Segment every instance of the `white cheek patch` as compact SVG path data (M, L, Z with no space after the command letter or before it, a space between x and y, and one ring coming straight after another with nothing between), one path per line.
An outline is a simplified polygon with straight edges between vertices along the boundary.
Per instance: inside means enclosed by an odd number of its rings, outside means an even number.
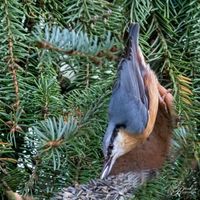
M113 146L112 150L111 155L108 155L108 161L107 159L105 166L104 164L104 169L103 169L101 177L102 179L108 176L110 172L111 171L114 164L117 159L118 158L124 154L125 154L126 151L125 146L124 139L124 135L121 131L120 129L117 135L114 139Z
M113 146L112 156L116 158L117 158L124 154L125 153L124 144L123 134L119 131L117 136L116 137L114 141Z

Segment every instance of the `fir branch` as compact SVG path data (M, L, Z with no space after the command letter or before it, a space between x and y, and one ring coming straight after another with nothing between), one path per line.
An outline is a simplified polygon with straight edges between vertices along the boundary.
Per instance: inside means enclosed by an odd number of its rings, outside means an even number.
M125 16L129 14L128 18L129 17L131 22L139 22L142 28L142 29L146 30L146 26L148 17L149 16L151 11L152 11L153 7L150 1L145 1L141 0L133 1L132 2L128 0L127 1L123 1L124 7L128 12L125 13ZM120 3L119 5L122 3L120 2L118 3Z
M104 57L110 60L116 61L119 58L113 54L117 51L116 46L114 41L111 37L111 33L109 32L103 37L105 42L101 42L102 39L97 38L97 36L93 37L89 37L86 33L80 32L77 33L73 31L69 31L68 29L63 29L62 31L59 27L55 27L55 25L51 30L46 24L45 29L45 33L44 37L42 31L41 27L37 26L37 32L34 33L37 39L37 47L46 49L59 52L70 56L74 55L77 56L88 58L97 64L101 62L102 57Z
M1 2L0 17L1 21L0 28L0 63L1 67L0 74L0 149L2 158L15 159L17 164L5 161L0 163L0 170L6 170L7 174L1 173L1 177L9 186L13 192L17 191L21 194L32 193L38 199L49 199L64 187L77 183L83 183L98 176L102 167L103 157L101 147L102 139L106 125L108 100L116 70L116 63L122 44L122 35L127 28L129 21L138 21L141 25L141 32L140 43L151 66L155 70L159 80L167 87L171 87L176 97L176 105L178 113L182 119L181 126L174 133L173 150L176 160L168 163L162 171L159 177L140 190L136 198L141 199L179 199L184 198L197 199L198 197L194 179L187 179L196 175L192 173L190 162L199 161L199 124L200 92L199 88L200 50L199 46L200 30L199 24L200 14L200 4L196 0L184 1L180 0L170 1L154 0L147 2L139 0L133 2L117 0L113 1L98 0L92 1L73 0L69 1L63 0L27 1L5 0ZM56 138L52 138L43 130L41 135L33 135L31 127L40 124L44 119L60 119L61 115L66 122L72 115L77 121L77 132L71 135L69 141L52 134ZM6 190L0 187L0 195L4 195ZM16 109L17 95L19 100L18 110ZM60 87L63 77L66 83ZM47 140L42 139L43 143L37 141L46 136ZM65 67L66 74L59 69ZM34 44L35 40L39 46L39 50ZM33 33L34 27L40 30ZM59 126L59 120L55 123ZM10 146L12 142L15 146Z
M60 163L60 159L61 155L59 151L57 150L60 148L64 148L69 141L68 141L70 136L77 130L76 120L72 118L68 118L66 123L62 117L61 117L57 120L54 118L49 118L36 124L33 128L34 139L33 142L38 148L39 149L38 156L42 159L46 159L51 160L53 157L54 165L54 169L59 169ZM50 153L48 157L46 157L46 153ZM32 133L29 134L32 135Z
M13 47L13 34L10 27L11 22L9 16L8 1L6 0L4 1L5 7L4 6L5 12L5 14L7 26L8 42L8 49L9 55L7 59L8 59L8 66L11 72L13 80L13 84L15 92L16 98L14 105L15 109L18 109L20 103L19 94L19 88L18 83L16 70L16 66L17 66L14 60Z
M119 6L104 0L98 1L96 0L91 2L86 0L87 1L77 0L79 1L73 0L69 2L65 2L65 5L68 9L64 11L63 15L69 28L74 29L78 31L86 31L95 35L101 35L105 33L105 29L113 32L117 35L120 35L122 29L121 25L124 23L125 19L123 15L122 14L122 7L121 5Z

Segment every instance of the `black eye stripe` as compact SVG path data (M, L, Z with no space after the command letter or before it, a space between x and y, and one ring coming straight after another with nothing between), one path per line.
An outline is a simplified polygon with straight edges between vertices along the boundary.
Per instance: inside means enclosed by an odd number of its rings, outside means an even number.
M111 155L114 145L113 144L116 137L118 133L120 128L124 128L127 127L123 124L117 124L114 129L112 135L111 140L110 138L110 143L107 150L107 156L109 157Z
M113 131L110 141L107 151L107 157L111 157L109 156L113 153L112 152L114 145L113 145L115 137L117 136L118 131L119 130L115 128Z
M113 144L109 144L108 148L111 149L112 149L114 145Z
M124 124L117 124L114 129L112 135L110 142L111 143L113 143L115 138L116 137L118 133L120 128L126 128L126 125Z
M117 129L122 128L126 128L126 125L124 124L118 124L114 127Z
M114 140L116 137L119 130L119 129L115 127L115 129L113 131L112 136L110 140L110 144L113 144Z
M109 157L111 154L114 146L112 145L114 144L109 144L108 149L108 153L107 153Z

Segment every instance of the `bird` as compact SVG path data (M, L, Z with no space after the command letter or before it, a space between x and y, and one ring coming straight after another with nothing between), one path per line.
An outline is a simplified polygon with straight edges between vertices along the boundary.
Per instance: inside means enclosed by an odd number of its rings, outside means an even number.
M161 105L165 108L166 112L171 112L172 99L170 97L166 98L170 92L163 87L159 82L154 72L146 62L142 53L142 51L139 45L139 31L140 27L138 23L132 23L129 28L128 43L125 54L119 62L116 81L113 88L108 110L108 125L103 140L103 151L105 162L100 179L106 178L110 173L114 164L118 158L132 150L140 144L144 143L151 134L155 124L159 105Z
M61 199L65 200L72 199L128 199L132 197L137 188L149 180L157 176L159 170L163 165L168 155L172 136L173 123L176 119L176 115L173 104L173 97L170 90L168 90L159 83L156 76L145 61L138 43L139 25L136 23L130 26L129 37L129 43L125 57L119 62L118 74L116 82L114 86L109 105L109 120L107 129L103 141L103 151L105 158L105 164L102 172L101 179L97 178L83 185L71 186L63 189L57 194L55 199Z
M113 167L109 176L104 179L99 179L98 177L89 181L88 183L78 184L64 188L53 198L59 200L94 199L130 199L141 185L159 175L159 171L165 162L166 159L171 152L169 151L172 137L173 123L172 125L175 116L168 112L164 106L163 102L159 101L159 106L156 121L152 132L148 140L143 144L138 146L134 149L122 156L115 162ZM164 100L166 102L167 106L173 106L173 96L169 93L165 93L168 91L163 87L161 87L161 93L159 87L159 93L166 94ZM173 107L169 108L173 110Z

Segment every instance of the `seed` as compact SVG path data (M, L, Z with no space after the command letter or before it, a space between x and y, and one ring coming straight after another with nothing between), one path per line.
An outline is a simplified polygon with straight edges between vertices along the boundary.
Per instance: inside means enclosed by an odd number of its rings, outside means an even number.
M66 200L98 200L102 199L109 200L124 200L128 199L132 197L135 190L138 186L142 184L150 178L148 177L152 178L152 170L146 171L138 173L134 172L123 173L116 176L110 176L106 179L100 179L90 180L88 184L78 185L74 186L76 187L71 187L65 188L59 193L57 195L54 199L59 200L59 199Z

